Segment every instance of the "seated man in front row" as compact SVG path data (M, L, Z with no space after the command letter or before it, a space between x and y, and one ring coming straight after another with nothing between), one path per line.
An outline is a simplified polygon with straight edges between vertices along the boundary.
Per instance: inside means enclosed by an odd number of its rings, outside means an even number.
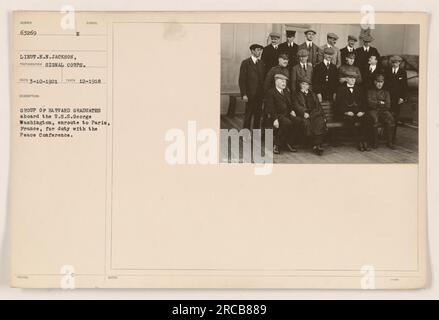
M346 126L355 137L357 141L359 151L369 151L371 150L366 141L370 139L371 123L369 116L366 114L367 108L367 103L365 95L361 87L356 82L356 73L352 71L346 72L346 83L338 88L336 95L335 110L338 116L341 117Z
M266 94L264 107L266 111L269 122L274 128L278 129L278 131L274 138L273 154L279 154L282 147L291 152L298 152L293 146L300 131L301 122L293 109L290 90L287 87L287 83L288 77L282 74L276 74L274 77L274 87L268 90Z
M301 78L298 80L300 87L300 91L296 94L293 95L293 104L296 111L296 115L303 122L304 133L305 137L310 138L313 146L313 152L318 155L321 156L324 150L322 146L323 140L327 130L324 112L316 95L313 91L310 90L311 80L310 78Z
M369 114L373 123L373 130L372 147L377 149L378 133L378 124L380 123L384 124L387 141L387 146L391 149L395 149L393 142L393 135L395 123L394 118L391 112L391 101L389 92L383 89L384 81L384 76L380 74L376 76L374 82L375 88L368 91L367 97L369 109Z

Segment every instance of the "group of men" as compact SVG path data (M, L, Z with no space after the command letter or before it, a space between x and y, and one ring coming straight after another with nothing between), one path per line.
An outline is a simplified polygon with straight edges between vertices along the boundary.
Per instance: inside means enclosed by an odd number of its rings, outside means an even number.
M259 44L250 45L251 56L240 64L239 85L242 98L246 103L244 122L244 129L258 129L263 122L265 127L273 127L276 131L274 141L273 152L277 154L284 150L296 153L299 142L306 141L311 142L313 152L319 155L323 154L322 142L327 131L325 115L321 103L326 101L332 104L336 115L355 136L360 151L368 151L377 147L379 123L384 125L388 148L395 149L396 121L399 116L401 105L407 100L407 73L400 66L402 60L401 56L392 56L390 60L391 64L385 71L381 66L381 58L377 49L371 45L375 38L368 34L361 36L362 46L355 48L358 38L352 35L348 36L346 47L340 49L335 46L339 37L334 33L327 33L327 43L319 48L314 42L315 30L305 30L305 42L299 45L294 42L296 31L286 30L287 42L280 43L281 35L275 32L269 33L270 43L265 47Z

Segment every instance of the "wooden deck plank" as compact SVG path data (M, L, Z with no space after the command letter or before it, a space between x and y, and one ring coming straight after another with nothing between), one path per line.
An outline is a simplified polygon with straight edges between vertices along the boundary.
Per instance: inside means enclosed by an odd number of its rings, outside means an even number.
M362 152L358 151L354 142L344 135L340 135L339 145L334 148L325 142L325 151L323 156L318 156L312 153L311 147L299 146L297 153L283 152L279 155L274 155L273 163L295 163L299 164L308 163L332 163L347 164L351 163L355 164L370 163L418 163L418 131L415 127L400 126L397 133L396 150L392 150L387 147L384 142L380 142L378 149L374 149L368 152ZM226 129L234 128L239 130L242 126L242 115L238 115L231 119L225 116L221 116L221 128Z

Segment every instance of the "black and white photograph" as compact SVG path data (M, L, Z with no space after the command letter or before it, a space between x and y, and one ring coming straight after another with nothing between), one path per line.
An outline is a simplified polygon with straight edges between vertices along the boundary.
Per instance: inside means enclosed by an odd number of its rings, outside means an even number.
M257 162L253 156L246 157L244 153L248 150L253 154L271 152L274 163L344 163L348 164L377 163L418 163L419 48L420 27L415 24L379 24L366 27L359 24L221 24L221 99L220 128L229 135L221 147L223 162ZM239 138L239 150L234 150L235 144L229 142L234 136Z

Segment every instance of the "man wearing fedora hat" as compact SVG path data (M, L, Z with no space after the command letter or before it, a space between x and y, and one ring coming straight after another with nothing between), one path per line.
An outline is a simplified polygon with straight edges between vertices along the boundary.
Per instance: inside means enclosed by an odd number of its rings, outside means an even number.
M248 58L242 61L240 68L239 79L239 84L241 96L246 105L243 128L251 129L252 125L252 117L253 119L253 128L256 129L260 128L261 115L262 111L263 95L264 68L264 64L261 60L261 57L263 46L256 44L252 44L249 48L251 52L251 56Z
M342 64L344 64L346 60L346 57L348 53L353 53L355 50L355 45L358 40L358 39L356 36L352 35L348 35L347 44L347 46L341 49L340 50L341 60Z
M296 31L292 30L286 30L286 35L287 41L284 42L279 45L279 48L280 52L288 54L289 60L289 68L291 71L291 69L297 62L297 58L298 46L294 41L296 33Z
M393 139L396 140L396 133L401 107L407 99L407 90L408 86L407 73L401 66L402 59L399 55L395 55L390 58L391 66L387 70L385 74L385 88L389 91L390 95L391 103L391 111L393 114L395 121L394 134Z
M377 58L378 64L380 63L380 55L378 51L374 46L373 48L370 44L374 41L374 39L371 35L368 34L364 35L360 38L362 40L363 44L363 45L355 50L356 58L356 65L362 70L366 69L368 66L369 57L374 56Z
M270 44L269 44L265 47L264 48L262 55L262 59L264 62L267 71L278 64L278 56L280 52L279 46L281 37L280 33L276 32L271 32L269 35L270 40Z
M316 34L315 30L309 29L304 32L306 38L305 42L299 45L298 50L304 49L308 50L309 54L308 61L310 63L314 66L323 60L322 51L313 41Z
M327 43L319 48L323 51L327 48L331 48L335 51L331 58L332 63L338 68L340 67L342 63L340 50L337 46L336 48L336 43L339 38L337 34L331 32L327 34Z

